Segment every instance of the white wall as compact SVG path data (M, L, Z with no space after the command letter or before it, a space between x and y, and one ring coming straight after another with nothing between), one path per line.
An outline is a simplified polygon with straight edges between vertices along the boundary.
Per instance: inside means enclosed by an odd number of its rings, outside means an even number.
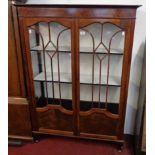
M132 61L131 66L131 70L129 86L129 90L127 103L127 107L125 124L125 128L124 132L129 134L133 134L134 132L135 119L136 115L137 105L139 93L139 89L141 76L141 72L143 57L145 42L145 34L146 36L145 27L146 14L145 7L145 0L116 0L111 0L109 3L109 0L101 0L92 2L89 0L58 0L33 0L34 1L31 0L31 3L52 3L50 2L57 4L101 4L115 4L119 5L127 4L132 5L136 4L140 4L142 5L137 11L137 16L135 28L134 42L133 47Z

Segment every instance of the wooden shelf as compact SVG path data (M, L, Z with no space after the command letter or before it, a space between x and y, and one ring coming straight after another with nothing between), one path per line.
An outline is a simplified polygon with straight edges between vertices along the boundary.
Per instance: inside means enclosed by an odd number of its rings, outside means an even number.
M80 53L83 54L93 54L93 50L92 47L80 47ZM113 49L113 47L110 51L110 54L119 55L123 55L123 50L119 49ZM107 50L102 48L98 48L95 52L97 54L108 54Z
M72 81L71 77L71 73L62 73L61 71L60 76L60 82L64 83L62 82L67 83L71 83ZM46 78L47 82L59 82L58 75L58 73L57 72L53 72L53 79L52 81L52 76L50 72L47 72L46 76L47 74L47 80ZM45 81L45 72L42 72L38 74L38 75L34 77L34 81Z
M70 53L71 52L71 48L68 46L59 46L59 49L58 50L62 52L69 52ZM43 50L42 46L36 46L32 48L31 47L30 51L43 51ZM53 47L55 46L47 46L46 50L44 51L50 51L48 52L52 51L56 51L57 50Z
M71 73L65 73L61 72L60 75L60 83L70 83L71 85L72 81ZM80 84L91 85L92 85L92 79L92 75L88 75L80 74ZM116 86L120 87L121 79L120 77L113 76L109 76L109 80L108 85L110 86ZM51 73L49 72L47 72L47 82L59 82L58 75L58 73L54 72L53 75L53 81L52 78ZM46 73L42 72L40 73L36 76L34 77L34 81L45 81L45 74ZM102 75L101 80L101 85L107 85L106 82L107 84L107 76ZM99 85L99 78L98 76L94 76L94 82L93 84L95 85Z
M81 47L80 50L80 54L93 54L92 49L91 47ZM60 46L59 48L59 52L62 53L71 53L71 51L70 47L66 46ZM121 49L111 49L111 50L110 54L113 55L123 55L123 50ZM95 53L98 54L108 54L108 53L105 49L99 48L98 49ZM30 51L39 51L37 52L43 51L42 47L40 46L36 46L32 48L31 47ZM45 51L46 51L50 53L50 52L54 52L57 50L52 46L48 47L47 47Z
M88 75L80 74L80 83L83 84L92 84L92 80L92 75ZM114 76L109 76L109 80L108 85L115 86L120 86L120 80L121 78ZM103 75L101 77L101 85L107 85L107 76ZM98 85L99 85L99 76L94 76L94 83L93 84Z

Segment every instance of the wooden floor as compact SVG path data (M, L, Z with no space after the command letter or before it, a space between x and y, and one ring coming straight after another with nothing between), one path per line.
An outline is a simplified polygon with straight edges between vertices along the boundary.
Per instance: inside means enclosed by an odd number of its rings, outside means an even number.
M9 155L134 155L133 150L133 144L132 137L130 136L126 136L125 141L124 147L122 151L123 152L119 152L116 144L112 144L105 142L90 140L83 140L67 138L57 137L53 136L49 138L49 137L40 138L40 141L37 143L27 143L22 146L9 146L9 151L8 149Z

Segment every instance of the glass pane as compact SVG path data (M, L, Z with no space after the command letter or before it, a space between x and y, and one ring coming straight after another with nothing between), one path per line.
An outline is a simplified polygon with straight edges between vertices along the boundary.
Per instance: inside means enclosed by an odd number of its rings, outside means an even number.
M118 113L118 108L120 97L121 78L122 72L122 68L124 48L125 34L124 30L114 24L110 23L94 23L82 28L81 28L79 33L80 37L80 110L83 111L91 110L91 108L95 108L106 109L113 113Z
M46 104L56 105L60 105L65 108L69 110L72 110L72 87L71 64L71 30L68 28L58 23L54 22L47 23L45 22L41 22L29 27L29 32L30 48L32 65L34 85L36 100L37 106L42 107L48 105Z

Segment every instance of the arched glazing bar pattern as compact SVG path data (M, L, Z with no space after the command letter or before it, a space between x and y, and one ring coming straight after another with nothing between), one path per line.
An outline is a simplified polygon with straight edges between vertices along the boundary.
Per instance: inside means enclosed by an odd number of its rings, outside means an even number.
M110 74L109 76L110 68L110 61L112 54L116 54L111 52L112 47L111 47L115 37L120 34L124 37L125 30L122 28L112 23L107 22L103 23L95 22L97 23L92 23L86 26L81 28L80 31L84 31L90 39L92 44L91 43L91 48L89 48L89 53L93 54L92 55L92 83L91 87L92 91L91 96L91 104L90 108L85 111L92 109L93 108L102 108L108 110L109 110L108 105L109 100L108 102L109 89L110 85L109 80ZM98 83L97 82L98 88L98 101L97 106L94 99L94 91L95 85L96 83L94 82L95 76L95 72L93 72L97 69L93 66L95 66L95 61L99 61L99 65L98 70L99 70ZM101 88L103 84L106 88L105 93L105 100L103 104L101 101ZM100 81L102 81L102 73L103 69L105 70L106 68L106 79L104 84ZM95 35L95 24L97 24L97 31L101 31L98 34L100 33L100 38L98 35L96 38L97 32ZM114 29L111 32L105 28L110 27ZM106 58L107 63L106 67L105 65L104 67L103 62ZM121 54L119 52L118 55L123 55L123 51ZM110 37L105 35L110 34ZM101 47L102 45L102 49L101 51ZM80 78L80 82L82 81ZM82 42L81 39L80 42ZM94 24L94 29L93 27ZM107 40L105 39L108 38ZM116 113L118 112L113 112Z
M62 54L60 47L63 39L61 38L62 34L68 31L69 36L71 32L69 27L64 26L56 22L40 22L36 24L29 27L29 31L34 31L34 33L37 37L37 40L39 40L39 45L38 52L36 49L39 58L38 61L42 61L43 62L39 62L41 66L41 72L43 72L43 80L40 80L42 89L42 94L43 98L47 98L46 99L46 103L45 105L45 100L43 99L43 104L38 106L45 106L49 104L54 104L59 105L65 108L64 104L62 102L63 99L61 91L62 91L61 86L62 80L61 82L60 63L60 53ZM31 46L30 48L35 51L35 46ZM54 64L58 63L56 67L53 67L53 62ZM48 86L49 84L52 86L49 88L53 90L49 90ZM69 83L72 84L72 80L70 79ZM69 106L69 110L73 109ZM52 91L52 99L51 96L49 93L51 94ZM50 76L49 73L49 67L50 69ZM72 52L70 51L66 51L70 53ZM57 83L58 87L55 87Z

